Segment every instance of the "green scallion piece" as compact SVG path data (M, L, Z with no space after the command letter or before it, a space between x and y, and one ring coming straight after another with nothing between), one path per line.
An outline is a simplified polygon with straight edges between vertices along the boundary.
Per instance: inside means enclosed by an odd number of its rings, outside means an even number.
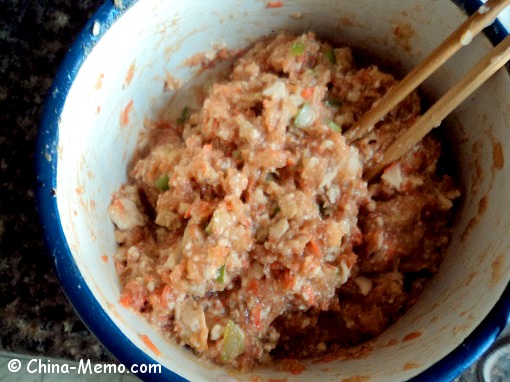
M207 236L208 236L212 235L213 231L212 233L212 222L209 222L205 227L204 231Z
M164 175L163 175L155 182L155 186L161 191L165 191L169 190L169 186L168 183L169 179L168 176Z
M324 100L324 104L329 107L336 107L338 108L342 106L342 100L341 100L337 98L329 97Z
M328 126L332 131L337 133L341 133L342 131L341 127L337 125L334 121L330 121L328 124Z
M177 120L177 124L179 125L183 125L189 120L191 113L190 108L186 106L187 107L184 107L179 118Z
M222 284L225 282L225 264L218 269L218 275L216 279L216 281Z
M295 41L292 45L291 50L292 55L297 56L299 56L303 54L305 50L305 46L303 42L299 41Z
M330 49L325 52L325 56L327 60L330 64L336 64L336 57L333 49Z
M239 149L235 149L237 150L232 151L232 158L238 160L242 158L242 151Z

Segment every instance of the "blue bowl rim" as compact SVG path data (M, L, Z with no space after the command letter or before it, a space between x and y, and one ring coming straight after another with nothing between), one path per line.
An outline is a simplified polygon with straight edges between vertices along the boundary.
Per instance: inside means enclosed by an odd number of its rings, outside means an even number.
M58 70L44 106L38 135L36 151L36 166L37 178L36 191L37 207L45 235L45 242L50 252L58 278L67 297L86 326L121 363L127 366L135 364L156 364L157 362L132 343L114 323L102 308L85 282L71 253L61 225L57 204L56 176L57 165L58 125L68 92L83 63L92 49L116 20L138 0L124 0L123 8L117 8L112 1L106 2L98 9L87 23L67 53ZM450 381L459 375L487 350L510 321L510 284L489 314L475 330L455 349L445 357L409 381L415 382L428 381ZM161 367L161 374L136 374L145 381L187 381L167 368ZM496 22L484 32L494 45L500 42L508 33L497 19ZM452 0L469 14L476 11L482 2L478 0ZM95 21L101 25L100 33L94 37L92 33Z

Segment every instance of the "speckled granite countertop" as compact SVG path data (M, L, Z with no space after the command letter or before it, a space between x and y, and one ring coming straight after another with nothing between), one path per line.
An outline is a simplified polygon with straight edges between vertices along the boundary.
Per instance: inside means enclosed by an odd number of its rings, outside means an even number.
M94 11L103 3L99 0L0 0L0 49L2 53L0 61L1 80L0 85L0 208L0 292L0 326L1 348L15 352L44 354L50 356L73 359L88 358L95 360L111 360L111 356L83 325L64 295L52 268L52 264L43 243L43 235L38 219L34 197L34 150L40 116L43 103L59 64L73 40Z
M38 220L34 196L35 175L33 162L37 132L43 102L59 64L72 42L91 15L103 2L99 0L39 0L0 0L0 50L2 54L0 61L0 102L1 106L0 121L0 289L0 349L28 354L41 354L52 357L77 360L85 358L97 361L109 361L114 358L88 331L77 316L62 291L53 270L51 261L43 243L43 234ZM456 381L475 381L475 365Z

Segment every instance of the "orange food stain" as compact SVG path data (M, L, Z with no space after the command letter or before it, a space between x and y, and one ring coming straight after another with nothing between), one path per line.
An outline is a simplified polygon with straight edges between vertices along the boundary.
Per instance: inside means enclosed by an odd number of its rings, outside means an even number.
M420 337L423 334L420 332L411 332L404 337L403 341L409 341Z
M287 379L268 379L267 382L287 382Z
M284 5L283 1L274 1L266 3L266 8L274 9L275 8L280 8L284 6Z
M502 145L500 141L494 141L492 147L493 145L493 164L496 169L502 169L504 165L504 158Z
M139 334L138 336L147 347L157 356L161 356L161 352L160 351L154 344L147 335L143 335Z
M502 280L503 274L504 260L504 256L505 255L501 254L496 257L496 258L491 265L492 274L491 275L491 279L489 284L490 288L492 288Z
M124 80L124 86L129 86L132 80L136 69L135 62L133 62L129 67Z
M382 346L385 347L390 347L394 346L398 344L398 340L394 339L392 339L387 342L387 343Z
M340 17L340 23L345 26L355 26L355 23L348 17L342 16L344 17Z
M91 199L89 202L89 209L91 210L95 210L96 206L96 204L95 200Z
M358 375L359 376L355 376L347 378L341 380L341 382L366 382L370 381L371 377L370 376L366 376Z
M478 274L478 272L474 271L469 274L465 281L465 286L468 287L473 281Z
M302 372L306 370L306 367L299 361L295 359L283 359L281 362L281 367L282 371L290 372L290 373L294 375L298 375L302 373Z
M488 205L488 198L485 194L480 200L478 206L478 211L475 217L472 218L468 223L464 231L461 235L461 240L466 240L469 235L471 232L479 222L481 218L481 217L486 210Z
M403 369L404 371L407 370L415 369L419 367L419 364L412 362L408 362L404 365Z
M103 73L99 73L101 74L99 75L95 85L94 88L97 90L101 89L103 84L102 81L104 77L104 75Z
M99 104L96 109L96 114L99 114L101 111L101 107Z
M409 52L412 48L411 39L415 34L415 31L411 25L406 23L401 24L396 26L393 32L396 41L404 50Z
M120 118L120 125L122 126L126 126L129 122L129 114L133 107L134 102L135 101L131 100L129 102L121 113Z
M108 256L104 255L103 256L102 254L101 259L104 263L107 263L108 261Z
M80 186L76 188L75 191L78 195L80 195L84 193L84 189L83 186Z

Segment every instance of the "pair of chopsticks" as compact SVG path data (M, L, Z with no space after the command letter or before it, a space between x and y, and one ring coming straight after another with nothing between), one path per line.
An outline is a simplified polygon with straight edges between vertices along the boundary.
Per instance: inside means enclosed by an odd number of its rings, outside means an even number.
M491 24L499 13L505 9L510 4L510 0L490 0L482 6L419 64L401 81L389 90L379 103L365 114L356 125L345 133L347 141L352 143L362 138L371 132L376 124L392 109L396 106L463 46L468 45L471 40L487 26ZM422 116L386 149L380 161L365 173L365 179L370 182L383 171L387 166L400 158L433 129L438 126L451 112L510 59L510 34L481 60Z

